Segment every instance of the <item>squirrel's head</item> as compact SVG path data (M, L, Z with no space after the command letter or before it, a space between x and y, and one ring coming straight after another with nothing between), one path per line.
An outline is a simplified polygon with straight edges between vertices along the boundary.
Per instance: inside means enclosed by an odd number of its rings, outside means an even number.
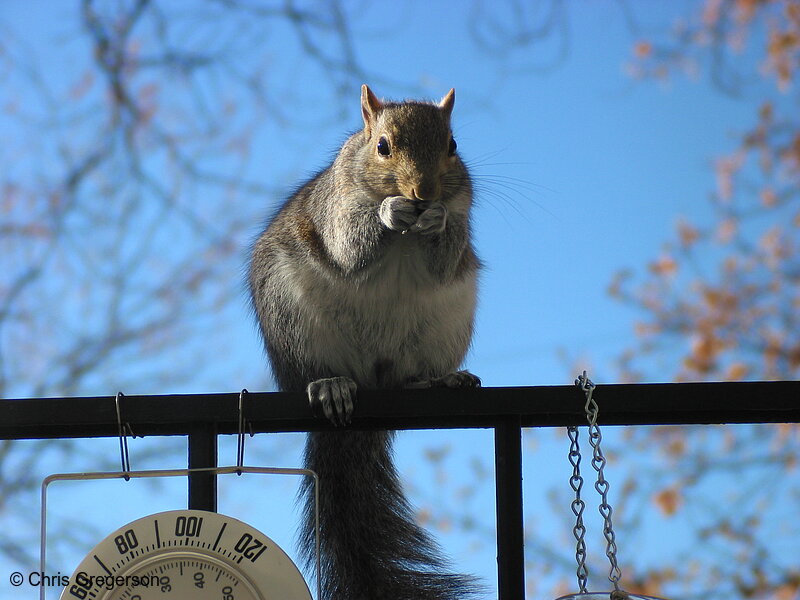
M385 196L401 195L412 200L437 201L447 194L448 188L463 184L467 178L466 171L456 152L456 143L451 132L450 121L456 93L452 88L439 103L431 103L410 101L401 103L385 102L380 101L366 84L361 88L361 109L364 122L363 138L364 142L365 168L368 184Z

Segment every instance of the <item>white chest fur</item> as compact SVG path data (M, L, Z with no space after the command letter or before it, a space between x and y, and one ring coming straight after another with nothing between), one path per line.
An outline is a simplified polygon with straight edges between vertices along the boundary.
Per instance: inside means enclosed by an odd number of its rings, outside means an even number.
M358 283L324 275L315 267L308 265L291 269L292 287L300 314L300 332L310 356L324 370L330 370L331 374L351 377L360 385L368 387L400 385L409 379L438 377L456 369L463 359L469 345L476 300L476 282L474 277L443 285L435 282L428 273L417 245L404 239L390 249L381 261Z

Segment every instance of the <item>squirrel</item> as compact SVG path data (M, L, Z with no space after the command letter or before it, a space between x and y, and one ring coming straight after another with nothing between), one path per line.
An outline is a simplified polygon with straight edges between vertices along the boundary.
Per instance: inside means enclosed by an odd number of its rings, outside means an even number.
M468 170L458 155L450 124L455 97L453 88L439 103L415 101L383 102L365 85L361 86L362 129L347 139L331 164L307 181L282 205L253 245L248 278L252 302L276 383L282 391L305 391L314 413L329 419L337 429L308 433L304 454L305 467L318 473L320 484L321 585L324 600L453 600L472 596L480 590L471 576L451 574L433 538L416 523L392 459L393 431L348 431L358 389L446 387L480 387L480 378L459 368L471 343L480 263L471 243L470 222L472 187ZM314 493L308 478L301 486L304 509L299 546L310 565L315 557Z

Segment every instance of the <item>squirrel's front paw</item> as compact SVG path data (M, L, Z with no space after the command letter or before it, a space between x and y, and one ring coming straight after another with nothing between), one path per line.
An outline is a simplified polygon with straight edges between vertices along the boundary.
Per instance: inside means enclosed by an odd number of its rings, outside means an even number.
M309 402L313 412L319 416L323 415L335 425L340 426L349 424L353 413L357 387L354 381L346 377L335 377L317 380L308 384L307 391Z
M422 211L417 220L411 228L411 231L427 234L441 233L445 229L447 217L447 211L446 206L442 203L437 201L430 204L426 209Z
M412 201L402 196L386 197L382 202L379 209L379 218L387 228L395 231L404 232L408 231L417 221L420 214L420 208Z

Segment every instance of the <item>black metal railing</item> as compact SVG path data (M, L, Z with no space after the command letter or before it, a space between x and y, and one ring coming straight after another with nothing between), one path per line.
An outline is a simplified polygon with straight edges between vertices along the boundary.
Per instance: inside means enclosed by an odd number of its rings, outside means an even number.
M499 600L517 600L525 597L523 541L521 431L523 427L585 425L584 393L573 385L465 390L397 390L361 391L351 429L493 428L495 433L498 580ZM188 435L188 468L217 467L217 435L240 433L239 393L181 395L123 395L67 398L0 399L0 439L39 439L104 437L118 437L121 423L129 425L136 436ZM800 423L800 381L761 382L598 385L594 396L600 406L600 425L716 424L733 423ZM303 393L247 393L242 413L249 432L305 431L331 429L330 423L313 416ZM216 475L201 472L189 475L188 508L216 510Z

